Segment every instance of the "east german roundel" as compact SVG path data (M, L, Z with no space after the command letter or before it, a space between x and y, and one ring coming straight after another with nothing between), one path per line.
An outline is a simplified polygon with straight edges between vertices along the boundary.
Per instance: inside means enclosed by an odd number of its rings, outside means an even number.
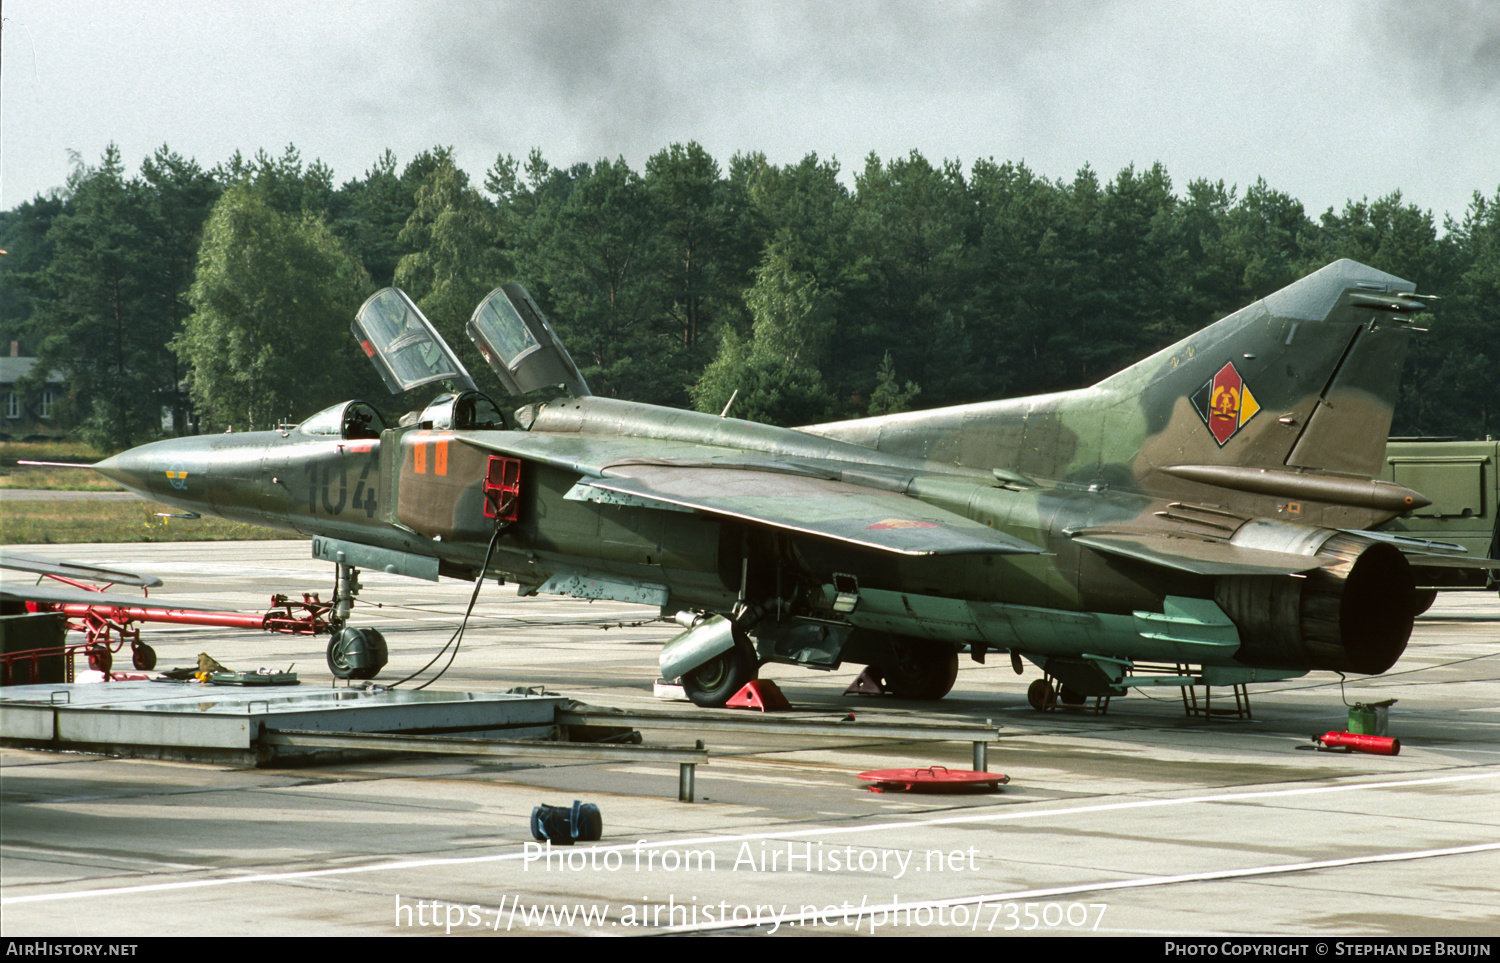
M1260 405L1232 362L1228 362L1207 382L1191 396L1192 402L1220 448L1260 411Z

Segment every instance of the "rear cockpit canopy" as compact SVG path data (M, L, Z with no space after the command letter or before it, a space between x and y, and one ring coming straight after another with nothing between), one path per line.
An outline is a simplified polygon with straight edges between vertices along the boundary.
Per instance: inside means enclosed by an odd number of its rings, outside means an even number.
M504 415L491 399L478 391L464 391L440 395L429 404L420 416L419 421L423 428L441 430L502 430L508 427Z
M436 381L449 380L456 388L473 390L477 388L464 367L428 320L405 293L395 288L386 288L371 296L361 307L351 325L353 333L392 393L401 393Z
M523 395L537 389L560 385L574 397L588 396L590 392L580 372L539 308L523 286L511 283L491 291L474 312L466 328L469 336L511 395Z

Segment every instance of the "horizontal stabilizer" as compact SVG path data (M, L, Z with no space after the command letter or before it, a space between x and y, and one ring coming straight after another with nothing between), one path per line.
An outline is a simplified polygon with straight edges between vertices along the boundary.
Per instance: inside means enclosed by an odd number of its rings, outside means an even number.
M1241 575L1290 575L1320 568L1324 561L1311 556L1239 547L1226 542L1159 533L1134 533L1085 531L1072 535L1072 540L1093 550L1194 574L1210 576Z
M1405 555L1410 565L1420 568L1442 568L1487 570L1500 572L1500 559L1480 558L1466 555L1430 554L1406 552Z
M1500 559L1491 559L1470 555L1465 547L1459 544L1411 537L1383 531L1356 531L1351 533L1388 543L1400 550L1412 566L1426 568L1472 569L1500 571Z

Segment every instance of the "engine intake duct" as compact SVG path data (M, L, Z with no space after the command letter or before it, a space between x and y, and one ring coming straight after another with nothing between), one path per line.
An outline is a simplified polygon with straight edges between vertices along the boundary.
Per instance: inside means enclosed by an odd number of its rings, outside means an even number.
M1270 576L1230 576L1219 579L1214 600L1238 627L1243 641L1235 659L1249 666L1316 669L1367 674L1381 674L1393 665L1405 649L1414 621L1414 581L1405 557L1393 546L1354 534L1254 522L1255 530L1243 542L1264 548L1309 554L1324 564L1304 577Z

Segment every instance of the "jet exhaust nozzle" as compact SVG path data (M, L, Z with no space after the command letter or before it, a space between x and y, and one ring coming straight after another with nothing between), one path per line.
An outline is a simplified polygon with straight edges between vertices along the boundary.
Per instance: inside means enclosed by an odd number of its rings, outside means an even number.
M1366 674L1381 674L1395 664L1409 640L1415 617L1415 586L1410 567L1399 550L1388 544L1350 533L1314 530L1318 538L1309 543L1307 530L1288 530L1288 538L1300 540L1304 549L1316 546L1316 551L1301 550L1324 563L1302 579L1279 576L1229 576L1219 580L1213 599L1239 628L1243 643L1235 658L1247 666L1296 667ZM1270 526L1262 526L1259 536L1275 535Z

